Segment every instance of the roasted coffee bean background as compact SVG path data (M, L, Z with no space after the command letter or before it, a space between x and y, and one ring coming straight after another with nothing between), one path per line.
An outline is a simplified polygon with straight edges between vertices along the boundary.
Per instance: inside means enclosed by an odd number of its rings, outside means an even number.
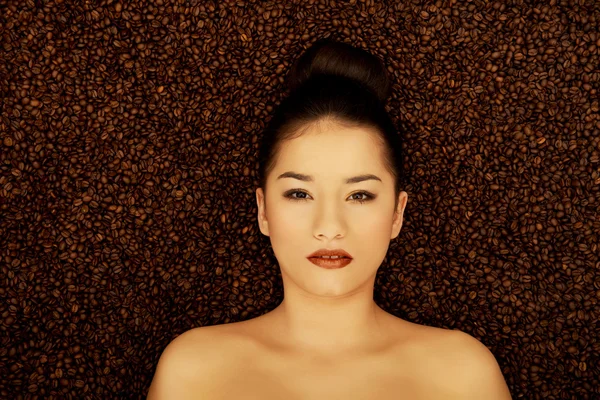
M161 353L170 341L189 328L251 319L272 310L283 298L280 272L268 239L258 230L256 200L258 139L273 110L286 93L285 76L295 59L318 38L331 37L370 51L385 62L394 85L387 107L397 125L407 127L405 191L410 194L403 227L379 270L375 290L376 302L391 313L416 323L466 331L481 341L496 355L514 399L599 399L600 230L599 5L594 1L400 1L385 5L378 1L137 1L14 0L0 2L0 102L0 398L144 398Z

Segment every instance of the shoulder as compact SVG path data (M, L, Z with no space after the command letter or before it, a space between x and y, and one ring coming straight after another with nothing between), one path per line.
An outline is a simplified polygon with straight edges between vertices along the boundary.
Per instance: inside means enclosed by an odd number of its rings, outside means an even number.
M220 345L224 339L224 335L219 335L217 327L201 327L188 330L171 341L161 354L147 397L148 400L158 400L175 398L180 399L186 399L193 394L193 398L198 398L199 391L208 390L208 385L214 377L216 364L221 359L217 355L219 349L223 350L224 346Z
M485 345L467 333L457 330L436 329L433 349L437 354L436 364L445 371L440 374L452 392L456 393L456 398L468 399L510 400L511 397L503 375L495 357Z

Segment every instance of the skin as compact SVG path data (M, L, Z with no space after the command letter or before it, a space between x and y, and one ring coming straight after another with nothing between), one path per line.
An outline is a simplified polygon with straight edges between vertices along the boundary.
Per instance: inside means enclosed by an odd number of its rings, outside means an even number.
M234 397L281 398L278 390L288 395L290 389L275 378L267 379L270 386L265 390L265 377L278 377L302 393L329 393L333 390L347 398L366 398L357 388L374 393L379 389L377 398L398 398L399 393L413 399L510 400L510 394L494 356L483 344L465 333L415 325L392 316L379 308L373 300L374 283L377 271L386 255L390 241L399 235L408 196L405 192L400 192L396 210L393 178L384 167L375 133L367 128L348 128L327 120L322 120L303 135L284 144L274 170L267 178L267 199L260 188L256 191L258 207L258 220L261 232L269 237L281 269L285 294L283 302L274 310L253 320L238 322L238 330L225 330L218 326L192 329L176 338L164 351L148 394L148 400L168 399L223 398L225 390L239 390ZM316 266L305 258L320 248L344 248L355 260L344 269L328 270ZM395 373L392 384L384 379L373 387L361 385L366 375L378 374L377 367ZM276 179L287 170L313 176L314 182L305 182L290 178ZM381 182L372 180L345 185L346 178L370 173L381 178ZM230 387L234 371L242 371L248 379L242 387ZM361 205L357 200L367 198L360 191L368 192L377 197ZM240 341L240 332L245 332L256 341ZM291 200L283 196L293 189L299 189L291 197L307 200ZM375 357L379 348L391 357ZM401 343L393 353L389 345ZM258 339L267 346L256 346Z
M385 257L391 240L399 235L408 198L407 192L401 192L395 210L394 178L383 166L380 146L373 130L362 127L347 128L331 120L323 120L309 127L304 134L283 144L275 168L267 178L267 199L260 187L256 191L259 227L262 233L270 238L272 247L281 269L285 296L283 302L268 314L272 324L279 327L278 336L284 338L294 348L311 353L333 355L367 347L375 342L386 340L385 313L373 301L374 283L378 269ZM320 248L343 249L354 258L346 268L331 270L320 268L310 262L306 257ZM290 171L312 176L314 182L305 182L292 178L278 179L279 174ZM371 180L350 184L343 182L348 178L363 174L375 174L381 181ZM366 191L376 197L361 204L357 200L368 199L359 191ZM297 200L283 197L290 189L299 189L307 194L297 192L290 195Z

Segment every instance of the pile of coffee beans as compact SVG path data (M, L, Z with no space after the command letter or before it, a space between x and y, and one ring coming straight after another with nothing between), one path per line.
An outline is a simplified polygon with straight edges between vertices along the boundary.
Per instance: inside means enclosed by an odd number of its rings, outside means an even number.
M514 399L600 399L600 306L600 225L599 8L594 0L504 1L413 1L381 2L373 0L246 1L155 0L8 0L0 10L0 399L80 399L145 398L161 352L170 341L189 328L246 320L268 312L283 300L281 275L268 238L260 233L256 219L257 153L261 131L286 92L285 76L297 57L316 40L326 36L365 49L384 60L394 85L387 109L396 123L409 129L405 137L408 203L402 232L392 243L376 278L375 301L387 311L415 323L465 331L482 341L497 358Z

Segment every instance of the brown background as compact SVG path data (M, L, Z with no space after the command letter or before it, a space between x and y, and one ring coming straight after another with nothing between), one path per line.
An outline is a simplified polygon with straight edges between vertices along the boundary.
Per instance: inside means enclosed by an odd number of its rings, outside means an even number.
M591 399L600 396L598 304L600 292L598 233L600 229L600 120L598 116L599 9L594 1L496 2L377 2L373 1L215 2L160 0L153 2L12 0L0 2L0 94L0 398L142 398L146 393L162 350L174 337L193 327L244 320L266 313L282 301L283 292L276 260L256 221L257 139L286 90L284 78L292 62L316 39L329 36L367 50L384 59L395 86L387 107L396 124L407 126L406 156L408 204L403 228L379 270L375 301L394 315L417 323L466 331L486 344L498 360L514 398Z

